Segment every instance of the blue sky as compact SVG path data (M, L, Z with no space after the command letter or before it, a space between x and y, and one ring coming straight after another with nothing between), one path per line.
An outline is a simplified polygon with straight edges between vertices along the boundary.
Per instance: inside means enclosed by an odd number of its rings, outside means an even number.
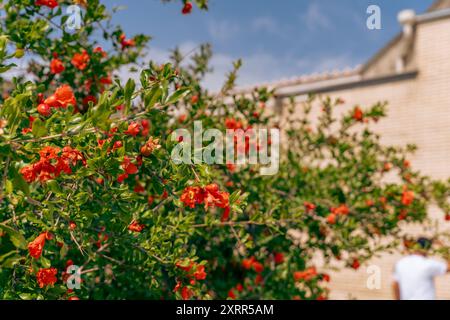
M208 77L206 84L210 89L217 89L222 82L223 74L230 70L231 62L242 57L244 64L237 83L244 86L296 76L307 73L320 72L355 66L366 61L401 30L396 17L400 10L408 8L420 13L424 11L432 4L433 0L230 0L210 0L210 11L201 12L195 8L193 14L186 16L181 15L181 1L163 4L158 0L103 0L107 6L122 5L126 7L114 15L114 22L122 25L127 34L145 33L154 37L150 44L149 57L159 61L167 60L168 51L178 45L185 53L205 42L212 43L215 55L213 61L214 73ZM370 30L366 28L367 7L372 4L380 5L381 10L382 30Z

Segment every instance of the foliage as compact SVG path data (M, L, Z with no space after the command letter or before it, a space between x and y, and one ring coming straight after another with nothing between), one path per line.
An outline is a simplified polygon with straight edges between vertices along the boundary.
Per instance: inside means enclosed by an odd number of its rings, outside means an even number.
M187 57L175 49L170 63L159 65L153 62L146 64L137 83L131 79L124 84L113 74L123 67L139 68L149 36L126 37L120 27L112 25L106 8L98 0L74 2L82 6L82 28L73 32L65 27L68 16L63 9L73 1L59 1L52 10L52 1L19 0L2 3L5 18L0 25L0 72L15 70L14 60L31 58L27 78L17 77L10 85L3 79L6 92L0 106L0 296L4 299L118 299L231 298L322 299L327 297L326 283L330 277L313 266L313 255L321 254L327 263L337 259L354 269L377 253L395 246L396 242L385 242L386 236L398 236L400 221L424 221L428 204L436 202L448 213L448 182L433 182L412 169L407 159L412 147L384 147L369 125L385 115L385 104L379 104L367 110L356 108L337 118L334 112L344 101L312 97L301 107L287 107L288 113L283 119L264 109L275 93L263 88L254 89L249 95L232 92L241 62L237 60L220 93L211 94L201 86L212 52L206 44ZM280 126L285 132L279 174L260 177L255 166L188 164L176 165L171 159L171 149L180 142L171 140L171 133L178 128L190 129L199 120L207 127L220 129ZM67 290L67 268L73 264L81 267L82 281L81 290ZM105 51L98 43L99 33L109 48ZM397 177L395 182L385 182L388 173ZM207 9L207 1L196 1L199 8ZM323 110L319 113L311 112L318 102ZM186 7L187 1L182 1L183 11L187 15Z

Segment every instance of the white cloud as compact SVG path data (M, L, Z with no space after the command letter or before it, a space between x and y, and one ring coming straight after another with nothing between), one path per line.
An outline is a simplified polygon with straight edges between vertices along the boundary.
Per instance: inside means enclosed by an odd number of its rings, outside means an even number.
M251 23L251 28L255 31L260 32L260 31L278 35L281 31L277 21L270 17L256 17Z
M319 6L317 2L311 2L305 14L301 14L301 18L304 22L306 26L309 30L328 29L332 27L332 21L325 15L323 7Z
M235 37L240 31L239 25L235 22L224 20L219 21L215 20L211 20L208 24L208 32L215 41L226 42L231 39L235 38Z

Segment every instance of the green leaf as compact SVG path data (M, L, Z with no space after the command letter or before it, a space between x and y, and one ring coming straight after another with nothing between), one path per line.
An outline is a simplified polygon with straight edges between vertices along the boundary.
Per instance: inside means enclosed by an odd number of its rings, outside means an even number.
M27 242L23 235L18 231L8 226L0 224L0 229L4 230L9 236L11 241L15 247L19 248L20 249L27 249Z
M188 94L191 90L188 88L182 88L173 93L167 100L165 103L166 105L170 105L175 103L177 102Z
M44 123L44 122L39 119L36 119L33 123L32 134L37 138L43 137L43 136L47 135L47 129Z

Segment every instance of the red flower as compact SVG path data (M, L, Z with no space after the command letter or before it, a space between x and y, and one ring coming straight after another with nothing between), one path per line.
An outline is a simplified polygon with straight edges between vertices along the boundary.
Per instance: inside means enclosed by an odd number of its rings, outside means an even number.
M225 125L227 129L233 130L242 129L243 127L243 125L241 121L231 118L227 118L225 121Z
M248 259L244 259L242 262L242 267L247 270L250 270L253 264L256 260L255 257L252 256L252 257Z
M258 285L262 283L264 279L261 274L258 274L255 278L255 282L254 280L255 285Z
M185 271L186 272L190 272L193 266L194 266L194 262L191 261L187 259L186 259L182 261L178 261L175 266Z
M331 211L333 214L338 215L348 215L349 213L349 209L346 205L342 205L336 208L332 208Z
M125 170L126 174L135 174L139 171L138 170L137 166L131 163L131 159L129 157L125 156L123 161L122 164L122 168Z
M140 183L136 183L136 184L133 191L136 193L144 193L145 191L144 185L143 187Z
M46 6L52 9L58 6L58 1L56 0L36 0L35 5L40 6Z
M296 281L303 280L308 281L312 279L317 276L317 271L315 267L311 267L304 271L300 271L294 272L294 278Z
M47 117L51 115L51 109L48 105L44 104L39 104L37 108L38 113L42 116Z
M97 100L95 96L90 95L86 96L83 100L83 102L82 102L84 106L88 106L90 101L91 103L92 101L93 105L96 105L97 104Z
M198 96L197 95L193 95L191 98L191 102L192 104L196 104L198 101Z
M31 257L36 258L34 259L39 259L43 251L45 244L46 240L48 240L52 239L52 235L47 232L45 232L40 234L37 238L28 244L28 249Z
M182 10L182 14L185 15L190 14L192 11L192 7L193 9L192 3L188 1L188 2L185 3L183 8Z
M190 187L192 186L185 188L182 195L181 195L180 199L184 204L184 205L194 209L197 204L202 204L204 196L201 188L199 187Z
M450 221L450 214L446 214L445 219L446 221Z
M71 230L75 230L77 226L75 222L71 221L70 221L69 225L69 229Z
M135 220L134 219L130 225L129 224L128 230L139 233L145 228L145 225L141 224L139 224L139 222Z
M188 287L183 287L181 291L181 295L184 301L185 300L189 300L193 295L192 289L191 291Z
M39 270L36 277L40 288L43 288L45 286L53 286L57 281L56 274L57 276L57 269L55 268L48 268L46 269L39 269Z
M198 280L204 280L206 277L205 266L203 265L198 265L196 270L193 275Z
M276 264L280 264L284 262L284 254L282 253L276 253L278 252L274 253L274 260Z
M71 105L75 106L76 104L76 100L73 92L70 86L66 85L65 85L58 87L54 94L45 100L44 103L45 104L51 107L55 107L56 108L61 107L65 108L69 105Z
M88 62L89 64L90 59L89 55L86 50L83 50L83 52L74 54L74 55L71 61L72 65L76 68L82 71L87 68Z
M244 289L243 285L240 283L239 282L236 286L236 290L239 292L242 292Z
M353 269L358 270L360 267L360 263L358 259L354 259L351 265L351 266Z
M402 199L401 201L403 205L407 206L411 205L414 200L415 196L414 192L410 191L409 191L405 188L402 195Z
M122 50L123 50L128 47L132 47L135 46L135 41L132 39L126 39L126 37L123 33L119 38L120 42L121 42Z
M50 66L50 72L53 74L57 74L62 73L65 69L64 65L63 65L62 61L56 58L55 58L51 61Z
M327 274L322 274L322 280L326 282L330 282L330 276Z
M103 56L101 57L106 57L107 55L107 54L103 49L102 47L97 47L92 51L95 53L101 54Z
M327 219L326 219L328 223L334 225L336 222L336 215L333 213L332 213L328 215Z
M357 106L354 110L353 117L353 119L357 121L362 122L364 117L363 111L358 107Z
M133 123L129 124L128 129L124 133L130 135L134 137L138 135L141 129L141 125L140 124L136 122L131 122Z
M264 269L264 267L260 262L254 261L256 262L253 262L252 266L255 272L260 273L262 273Z
M233 299L233 300L236 299L236 296L233 289L230 289L228 293L228 298Z
M314 211L316 209L316 205L312 203L308 202L304 202L304 205L307 211Z

